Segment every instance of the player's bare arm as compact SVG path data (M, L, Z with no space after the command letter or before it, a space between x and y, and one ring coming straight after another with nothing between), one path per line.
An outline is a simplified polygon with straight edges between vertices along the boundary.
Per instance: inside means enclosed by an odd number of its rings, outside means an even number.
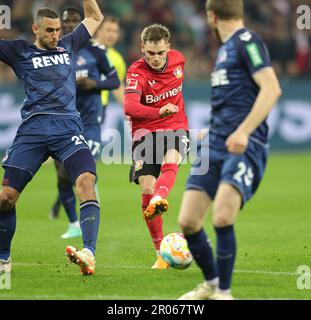
M82 22L85 26L90 34L91 35L93 36L96 32L97 30L100 26L104 18L98 5L96 0L84 0L84 8L85 18Z
M235 132L234 132L227 138L226 144L228 151L233 153L240 154L244 153L247 147L249 137L254 131L264 120L267 117L281 95L282 93L279 82L273 68L269 67L261 70L254 74L253 78L254 80L260 88L260 91L253 107L251 111Z

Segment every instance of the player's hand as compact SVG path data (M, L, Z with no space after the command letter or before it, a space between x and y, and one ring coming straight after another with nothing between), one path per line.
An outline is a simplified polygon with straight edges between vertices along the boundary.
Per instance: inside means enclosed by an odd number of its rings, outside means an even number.
M226 143L227 150L231 153L236 154L242 154L246 151L248 144L249 139L249 135L241 131L237 130L234 132L227 138Z
M176 113L178 113L179 109L178 106L174 105L170 103L167 104L160 109L160 116L162 117L166 117Z
M78 77L76 81L78 89L88 91L96 89L97 85L97 83L96 81L86 77L80 77L79 79Z

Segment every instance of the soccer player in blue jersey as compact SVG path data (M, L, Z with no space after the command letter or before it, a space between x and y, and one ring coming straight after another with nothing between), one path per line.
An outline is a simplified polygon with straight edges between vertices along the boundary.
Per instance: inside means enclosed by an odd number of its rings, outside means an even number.
M233 227L240 209L255 193L263 176L266 164L268 149L267 145L268 129L266 118L281 94L279 82L271 65L267 49L259 35L245 27L243 21L243 0L208 0L206 5L209 25L213 30L222 43L212 75L212 114L209 133L203 141L197 164L192 168L183 199L179 216L179 224L188 242L189 248L197 264L203 272L205 281L196 288L180 297L181 300L228 300L233 299L230 290L236 252L235 232ZM216 234L217 247L215 261L209 240L203 228L206 215L213 202L213 223ZM199 169L202 163L200 156L204 157L204 148L209 148L209 167L205 174Z
M83 134L90 148L95 160L99 158L101 149L101 126L104 113L101 101L101 90L115 90L121 85L115 69L108 59L105 48L93 40L91 40L80 50L76 57L77 93L77 108L80 113L81 119L83 126ZM63 239L73 238L81 235L81 231L76 210L76 200L71 180L64 167L57 161L55 161L58 179L58 188L59 196L52 209L53 217L58 210L54 209L58 207L57 201L61 201L70 222L68 229L62 236ZM61 17L62 28L64 34L70 34L83 18L79 8L73 7L67 7L62 10Z
M95 190L96 170L94 159L82 133L82 124L76 106L76 82L75 63L78 52L90 39L103 21L103 16L95 0L84 0L85 18L74 31L64 37L60 38L61 22L57 14L49 8L42 8L36 12L32 29L36 37L34 44L21 40L6 41L0 39L0 60L12 67L18 77L25 82L26 97L21 111L22 121L12 146L8 149L3 161L4 170L3 187L0 193L0 270L10 271L12 267L10 255L11 242L15 233L16 221L16 212L15 205L21 193L46 159L51 156L63 164L75 185L80 203L80 219L84 248L80 251L70 246L65 249L69 259L80 266L82 274L93 274L95 269L95 252L100 216L100 208L96 198Z

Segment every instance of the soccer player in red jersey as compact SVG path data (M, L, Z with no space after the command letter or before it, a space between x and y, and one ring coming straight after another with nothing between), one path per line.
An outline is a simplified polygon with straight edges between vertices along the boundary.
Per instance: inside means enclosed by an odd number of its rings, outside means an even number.
M142 42L141 46L144 57L132 64L127 73L124 108L126 115L130 117L132 125L133 147L133 165L131 169L130 180L141 186L143 215L145 219L155 247L157 252L157 260L152 269L167 269L168 265L160 255L160 244L163 238L162 219L161 214L167 211L168 207L167 197L174 185L179 166L189 150L189 143L188 122L185 110L182 89L185 59L180 52L170 49L170 32L165 26L154 24L144 29L141 36Z

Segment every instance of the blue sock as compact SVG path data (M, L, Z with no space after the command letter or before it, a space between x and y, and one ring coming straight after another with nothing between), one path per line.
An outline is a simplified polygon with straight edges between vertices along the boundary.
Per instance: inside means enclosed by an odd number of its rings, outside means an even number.
M216 266L214 261L212 249L207 236L203 229L194 235L185 236L187 240L189 248L196 262L201 269L204 275L206 281L214 280L217 276Z
M85 202L81 204L80 209L80 224L81 228L84 247L92 251L93 254L95 254L97 237L98 233L99 226L100 220L100 208L98 202L95 200L91 200Z
M72 184L71 183L64 185L63 186L60 182L58 185L59 195L61 202L64 207L65 211L70 222L71 223L78 221L78 218L76 210L76 199Z
M7 260L10 256L10 252L11 242L13 238L15 232L16 226L16 211L15 207L12 209L7 211L1 210L0 211L0 259Z
M222 290L226 290L230 289L233 270L235 260L236 252L236 243L234 229L232 225L227 227L221 228L215 227L216 232L217 236L217 263L219 278L219 288Z

